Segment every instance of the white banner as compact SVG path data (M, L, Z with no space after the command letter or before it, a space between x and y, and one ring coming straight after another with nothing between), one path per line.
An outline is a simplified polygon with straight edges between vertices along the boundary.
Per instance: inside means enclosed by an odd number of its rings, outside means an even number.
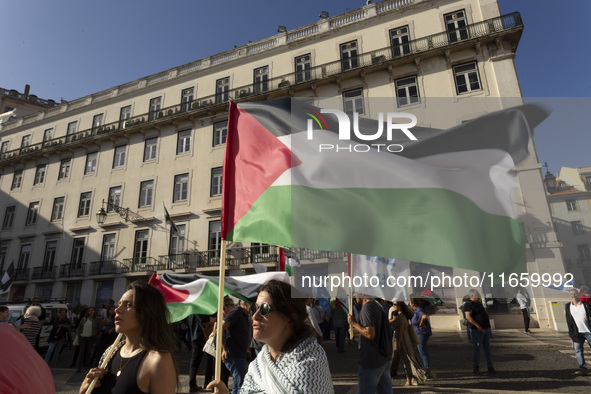
M387 300L394 301L401 301L408 300L408 294L407 287L410 288L407 280L410 276L409 261L365 255L351 254L351 278L354 291Z

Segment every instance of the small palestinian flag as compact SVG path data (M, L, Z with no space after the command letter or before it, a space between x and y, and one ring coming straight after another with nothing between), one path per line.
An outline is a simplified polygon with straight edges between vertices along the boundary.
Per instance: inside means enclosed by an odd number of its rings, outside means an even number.
M420 293L421 297L422 298L427 300L433 304L434 305L440 305L443 303L442 300L434 295L430 288L426 288L423 292Z
M171 318L171 323L179 321L192 314L199 314L210 315L216 312L218 308L219 277L194 274L183 274L165 273L158 276L155 272L148 283L159 289L164 295ZM286 282L290 282L288 276L285 272L271 272L267 273L239 276L230 276L225 278L225 295L230 295L249 302L255 302L259 290L264 284L273 279Z
M7 269L2 277L0 285L0 298L8 298L8 295L13 281L14 275L14 262L11 262Z
M301 266L301 264L296 255L292 252L284 248L280 248L279 261L279 270L282 271L287 272L289 276L293 276L293 268Z

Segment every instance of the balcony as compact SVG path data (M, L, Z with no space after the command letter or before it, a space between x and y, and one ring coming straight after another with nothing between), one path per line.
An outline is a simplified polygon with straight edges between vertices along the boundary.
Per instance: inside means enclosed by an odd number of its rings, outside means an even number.
M160 265L165 269L173 271L180 270L188 270L192 267L197 267L200 257L198 254L184 253L179 254L161 255L159 258Z
M212 250L200 251L188 253L165 255L159 256L160 265L160 269L177 270L188 270L192 271L201 268L220 267L221 251L217 249ZM261 263L273 263L278 261L278 250L277 246L263 245L261 246L256 246L233 248L227 250L226 257L226 266L231 268L246 264Z
M287 74L265 81L267 91L257 92L256 88L260 84L251 84L235 88L219 94L214 94L196 99L192 102L179 104L136 116L124 121L118 120L104 125L28 146L0 153L0 167L19 162L23 157L39 154L45 154L89 142L111 138L112 133L131 132L147 125L156 125L184 116L197 117L206 113L227 111L227 104L229 100L241 101L266 99L271 92L276 96L286 95L289 89L308 89L315 81L335 79L344 74L359 73L360 68L385 68L393 62L404 61L411 61L419 55L437 55L452 47L457 47L473 40L487 38L491 41L501 33L521 32L523 25L519 12L510 14L469 25L453 31L448 31L416 39L397 47L391 46L359 55L349 59L348 66L344 67L341 59L301 71ZM100 97L113 97L112 91L100 92ZM168 79L169 73L155 82ZM10 127L18 121L8 122L6 128ZM114 93L128 92L124 88ZM34 120L38 120L38 115L33 113ZM232 60L231 55L227 60Z
M64 264L60 266L59 273L59 277L62 278L76 277L85 276L86 264Z
M121 274L128 271L127 267L124 267L120 261L116 260L107 260L101 261L91 262L89 266L89 275Z
M221 251L216 249L214 250L200 251L196 253L198 254L197 264L196 268L219 267L221 260ZM226 266L230 266L230 257L226 255Z
M137 258L123 259L123 273L135 273L139 272L143 273L156 271L160 271L166 269L166 265L161 263L161 261L151 257L141 257Z
M299 260L309 260L311 261L319 259L343 259L346 257L346 253L340 252L326 251L306 249L294 249L293 251Z
M57 267L51 266L47 267L34 267L32 270L31 280L42 279L55 279L56 277L57 271Z
M18 268L14 270L15 275L14 280L17 281L27 281L29 280L30 272L30 268Z

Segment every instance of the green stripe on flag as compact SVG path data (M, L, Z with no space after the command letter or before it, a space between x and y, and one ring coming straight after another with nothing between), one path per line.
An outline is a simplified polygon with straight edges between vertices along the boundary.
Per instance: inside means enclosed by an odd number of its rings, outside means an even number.
M483 272L523 272L525 268L525 239L520 222L508 217L486 213L463 195L446 189L378 189L344 188L320 189L301 186L273 186L266 190L231 232L227 238L248 242L263 242L286 246L367 254L459 268L467 268Z
M197 314L210 315L216 312L218 308L218 298L219 286L217 282L211 281L207 281L201 293L195 298L190 297L185 302L168 302L167 305L170 315L170 321L171 323L179 321L192 314ZM231 295L239 299L246 301L248 301L245 297L238 293L227 288L225 288L224 295Z

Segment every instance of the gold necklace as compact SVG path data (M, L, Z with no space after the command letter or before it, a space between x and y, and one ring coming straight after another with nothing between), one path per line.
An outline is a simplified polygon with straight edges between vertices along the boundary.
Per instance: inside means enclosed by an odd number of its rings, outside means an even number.
M122 371L137 354L143 350L141 348L131 353L129 358L127 362L123 365L122 364L123 357L120 351L120 368L118 372L117 371L116 376L120 376Z

